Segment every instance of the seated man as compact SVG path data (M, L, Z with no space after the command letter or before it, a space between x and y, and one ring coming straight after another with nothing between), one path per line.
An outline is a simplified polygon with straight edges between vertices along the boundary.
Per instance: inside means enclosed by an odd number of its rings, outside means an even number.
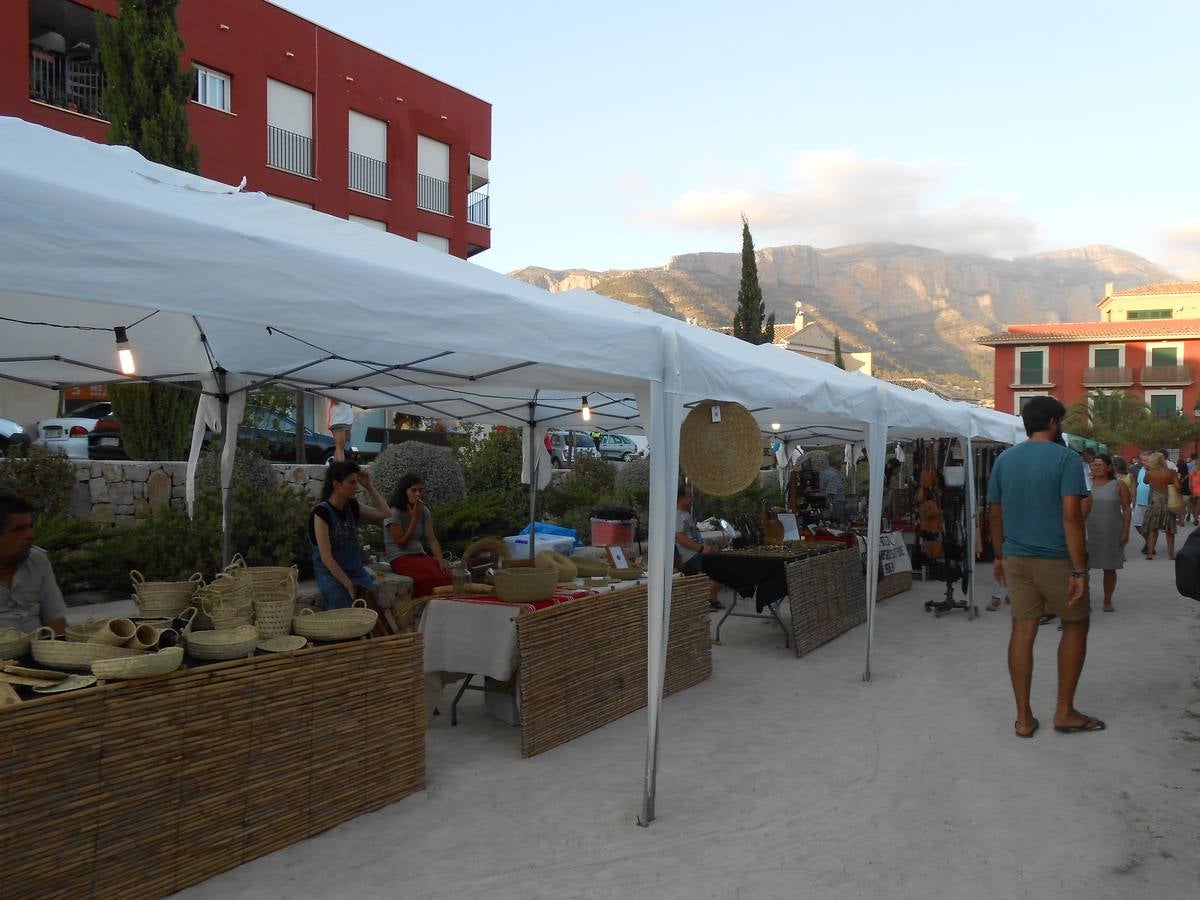
M33 506L14 494L0 492L0 629L17 628L23 635L34 631L41 625L46 625L61 634L66 628L66 607L45 551L33 546Z
M704 544L698 527L690 511L693 495L691 484L681 479L679 483L677 495L676 532L675 538L676 552L680 561L679 570L686 575L701 574L703 555L709 551ZM714 611L725 607L717 598L721 585L713 579L711 583L710 606Z

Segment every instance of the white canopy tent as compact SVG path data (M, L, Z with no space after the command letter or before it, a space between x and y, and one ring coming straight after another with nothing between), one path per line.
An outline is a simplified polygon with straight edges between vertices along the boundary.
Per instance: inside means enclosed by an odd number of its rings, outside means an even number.
M122 380L116 365L116 328L125 329L142 380L205 380L204 396L223 405L257 385L282 384L369 407L525 426L531 440L539 425L583 426L580 408L586 396L595 428L643 428L651 443L648 741L643 823L653 818L654 780L670 592L673 494L678 468L678 429L685 405L709 398L744 403L762 423L777 421L789 428L849 429L865 433L873 458L882 458L888 428L916 428L932 414L878 382L770 348L751 348L731 338L598 297L558 297L396 237L146 162L129 149L105 147L12 119L0 120L0 349L0 377L45 387ZM873 476L869 608L873 606L882 492Z

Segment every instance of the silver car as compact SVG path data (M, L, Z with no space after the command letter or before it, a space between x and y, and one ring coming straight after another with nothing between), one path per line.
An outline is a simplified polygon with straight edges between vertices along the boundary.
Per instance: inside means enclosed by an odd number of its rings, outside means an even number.
M27 454L31 441L29 435L25 433L23 426L13 420L5 418L0 418L0 457L13 456L23 456Z

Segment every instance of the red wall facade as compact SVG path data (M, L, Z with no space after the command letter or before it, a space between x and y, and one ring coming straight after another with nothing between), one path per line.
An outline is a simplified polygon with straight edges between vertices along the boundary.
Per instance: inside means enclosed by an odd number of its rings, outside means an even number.
M490 246L490 229L467 222L469 155L491 160L491 105L262 0L183 0L177 17L188 60L231 75L231 113L190 102L190 130L199 149L202 175L234 185L246 176L247 188L311 204L318 210L343 218L352 214L386 222L389 231L415 240L418 231L449 238L451 253L462 258ZM10 115L96 141L104 141L108 123L29 100L29 8L26 0L8 0L4 28L0 30L0 115ZM268 77L313 93L314 178L267 167L267 82ZM388 122L388 198L380 198L348 188L349 110ZM418 134L450 145L451 215L445 216L416 207ZM78 0L80 6L116 14L117 0Z

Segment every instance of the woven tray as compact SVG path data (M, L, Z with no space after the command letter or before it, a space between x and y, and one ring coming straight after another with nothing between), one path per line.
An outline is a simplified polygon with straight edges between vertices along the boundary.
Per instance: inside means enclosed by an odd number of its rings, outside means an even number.
M354 605L350 608L313 612L308 609L302 610L293 620L292 626L294 633L314 640L330 641L354 639L367 634L374 628L379 614L367 608L364 600L354 600Z
M193 632L185 637L187 654L197 659L210 660L229 660L248 656L254 651L258 638L256 629L251 625L246 625L226 630L212 630Z
M35 661L48 668L90 672L93 663L98 660L139 657L145 655L143 651L111 646L102 644L75 641L55 640L53 631L45 626L38 630L35 638L30 645L30 650Z
M0 659L15 659L21 657L27 652L34 633L22 634L15 628L7 628L0 631Z
M171 647L134 658L104 659L93 662L91 667L93 675L100 679L112 680L156 677L168 674L178 669L182 662L184 652L182 647Z

